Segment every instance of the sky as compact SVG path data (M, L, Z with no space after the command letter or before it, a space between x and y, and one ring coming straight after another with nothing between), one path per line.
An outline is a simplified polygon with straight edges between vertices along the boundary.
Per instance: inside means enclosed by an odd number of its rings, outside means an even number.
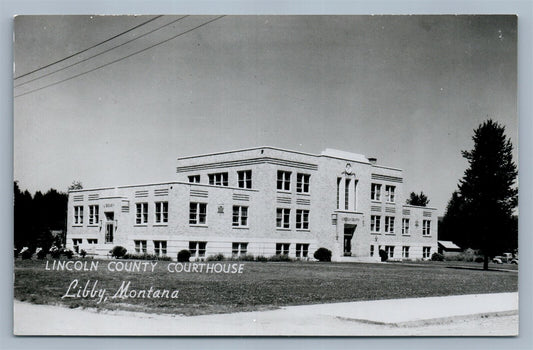
M16 18L14 41L15 74L14 93L14 178L22 189L46 191L51 188L65 191L73 180L79 180L87 188L175 180L176 158L184 156L266 145L317 154L329 147L377 158L380 164L404 169L404 193L424 191L440 216L468 165L460 151L472 149L472 130L489 117L504 125L513 144L515 161L518 154L516 16L223 16L112 16L23 16ZM39 69L72 55L68 60ZM117 35L138 25L137 29Z

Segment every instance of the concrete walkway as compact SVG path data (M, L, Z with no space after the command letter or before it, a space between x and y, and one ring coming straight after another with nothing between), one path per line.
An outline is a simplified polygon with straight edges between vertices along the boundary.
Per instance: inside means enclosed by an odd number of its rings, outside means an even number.
M16 335L233 335L289 335L312 336L347 335L518 335L518 293L487 294L367 301L298 306L291 306L269 311L208 315L187 317L125 312L98 312L87 310L62 308L57 306L37 305L15 301L14 306L14 331Z

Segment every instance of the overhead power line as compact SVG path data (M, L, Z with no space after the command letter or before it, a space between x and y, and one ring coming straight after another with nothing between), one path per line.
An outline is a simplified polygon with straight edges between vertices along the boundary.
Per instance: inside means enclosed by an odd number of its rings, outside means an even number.
M48 64L44 66L31 71L14 78L16 80L44 69L61 62L92 49L96 47L112 40L118 37L134 30L155 20L163 16L159 15L154 17L149 20L144 22L129 29L114 36L87 48L78 52L61 59Z
M64 67L62 67L56 70L35 78L29 80L14 86L16 88L27 84L36 80L44 78L53 74L72 67L87 61L93 58L101 55L118 48L123 46L133 41L137 40L154 32L181 20L188 16L183 16L179 18L161 26L127 41L116 46L110 48L101 52L76 62Z
M186 34L226 16L222 15L199 25L186 31L180 33L162 41L128 55L107 63L84 72L77 74L73 76L53 83L39 88L22 93L18 95L14 96L14 98L20 97L50 87L76 78L89 73L105 67L133 56L165 43L176 38Z

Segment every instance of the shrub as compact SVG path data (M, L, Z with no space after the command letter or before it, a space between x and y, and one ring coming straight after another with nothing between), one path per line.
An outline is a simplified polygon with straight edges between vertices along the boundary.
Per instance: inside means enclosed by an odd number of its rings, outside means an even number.
M123 256L123 259L140 260L154 260L167 261L171 261L171 258L168 256L158 256L154 254L150 254L142 253L144 254L137 253L139 254L132 254L128 253Z
M21 253L21 258L24 260L28 260L32 258L33 254L33 250L31 249L27 249Z
M206 261L222 261L226 259L222 253L218 253L218 254L207 257Z
M80 252L80 256L83 258L85 258L87 254L87 253L86 251L82 249Z
M57 249L57 247L52 247L56 249L51 249L50 251L51 257L55 259L59 259L61 254L61 250Z
M189 250L184 249L184 250L179 251L177 257L178 262L189 262L190 260L191 254Z
M260 255L256 257L255 260L259 262L267 262L268 260L268 258L264 256Z
M285 254L278 254L273 256L272 256L268 258L268 261L273 262L288 262L293 260L287 255Z
M237 260L242 261L254 261L254 256L251 254L245 254L247 255L243 255L239 256Z
M480 263L484 262L484 258L480 256L479 256L475 258L475 261L476 263Z
M431 257L431 260L434 261L442 261L444 260L444 256L442 254L435 252L434 252Z
M384 262L388 260L388 255L386 251L382 249L379 250L379 255L381 259L382 262Z
M62 253L69 259L71 259L73 257L74 253L73 251L69 249L65 249Z
M37 258L41 260L46 258L46 257L48 253L48 251L44 249L41 249L37 254Z
M127 249L121 246L115 246L110 252L112 256L113 257L118 258L116 259L122 258L126 255L127 251Z
M327 262L331 261L332 252L328 249L323 247L319 248L314 252L314 258L320 261Z

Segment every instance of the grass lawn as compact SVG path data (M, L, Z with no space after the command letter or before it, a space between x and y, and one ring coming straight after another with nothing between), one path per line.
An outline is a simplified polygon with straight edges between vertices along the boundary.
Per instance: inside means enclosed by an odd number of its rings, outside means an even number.
M98 271L74 272L45 270L46 261L27 261L17 260L15 264L14 296L18 300L41 304L63 305L69 307L86 307L104 309L115 309L156 313L194 315L270 309L280 306L381 299L436 296L481 293L514 292L518 290L518 272L510 264L489 266L493 268L513 268L516 271L489 271L449 268L453 266L467 266L481 268L482 264L448 263L437 263L412 264L390 263L383 264L298 262L282 263L240 262L244 265L243 274L170 273L166 270L169 262L159 261L154 272L108 272L107 265L111 260L100 260ZM131 281L130 289L158 289L179 290L179 297L175 299L141 299L137 298L113 299L97 304L96 299L80 298L69 298L61 299L74 279L78 279L83 286L87 280L98 281L99 288L106 288L108 295L112 296L124 281Z

